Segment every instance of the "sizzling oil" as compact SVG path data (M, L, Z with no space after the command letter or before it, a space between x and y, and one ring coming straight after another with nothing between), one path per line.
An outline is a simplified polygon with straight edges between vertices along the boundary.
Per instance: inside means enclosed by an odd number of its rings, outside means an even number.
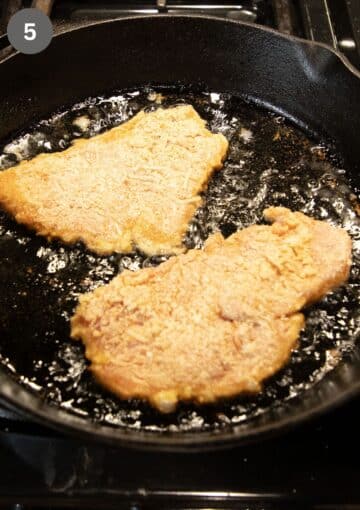
M77 414L87 416L98 422L138 429L207 430L245 421L287 399L294 398L318 381L352 350L360 329L359 299L360 241L360 222L357 215L357 199L349 184L346 174L339 161L325 146L310 140L306 135L283 119L255 108L238 98L216 93L197 94L167 90L161 93L148 89L89 99L34 126L31 130L4 146L0 158L0 168L4 169L40 153L65 150L76 137L90 137L127 120L142 108L149 109L181 103L192 103L213 132L222 132L230 142L229 154L223 169L212 178L204 195L204 201L190 224L185 240L188 248L201 248L208 235L218 230L227 236L239 229L262 221L262 212L268 205L283 205L345 228L353 239L353 265L349 283L306 311L306 327L288 365L265 384L263 392L256 397L238 398L212 406L181 405L179 412L163 417L140 400L121 401L97 385L88 371L81 343L69 340L69 320L80 294L108 282L123 269L136 270L161 263L167 257L147 257L140 253L102 257L90 253L80 244L70 247L57 242L49 243L0 213L0 361L24 385L51 403Z

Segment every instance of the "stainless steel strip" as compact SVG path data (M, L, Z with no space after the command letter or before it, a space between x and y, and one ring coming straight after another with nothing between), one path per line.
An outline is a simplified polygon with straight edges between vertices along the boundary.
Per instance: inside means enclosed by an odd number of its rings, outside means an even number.
M240 5L235 5L217 4L213 5L209 4L178 4L165 2L162 0L158 0L154 6L144 4L140 5L132 6L128 4L117 7L112 7L108 9L102 9L99 7L87 7L75 9L71 15L71 20L92 19L107 19L123 17L128 15L137 14L141 15L152 14L163 12L178 14L185 13L203 13L211 15L223 16L232 19L236 19L251 22L256 21L257 17L256 12L245 9Z

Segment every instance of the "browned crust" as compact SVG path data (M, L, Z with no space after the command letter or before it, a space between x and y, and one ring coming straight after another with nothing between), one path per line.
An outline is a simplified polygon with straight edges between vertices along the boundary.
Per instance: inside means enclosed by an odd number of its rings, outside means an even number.
M271 226L253 226L238 232L225 241L219 233L210 237L203 251L191 250L186 254L174 257L156 268L143 269L135 273L125 271L109 284L81 297L80 302L71 321L71 336L83 341L93 374L103 385L122 398L138 397L148 399L152 405L162 412L173 412L179 400L191 400L201 403L212 402L221 398L260 391L262 382L281 368L288 360L304 324L304 316L298 311L306 305L318 299L347 279L351 263L351 240L345 231L282 208L270 208L265 211L266 218L275 223Z
M114 252L130 252L136 247L148 254L178 253L184 251L182 241L189 222L201 201L200 193L206 186L213 171L220 169L228 148L228 143L222 135L212 133L206 129L205 123L191 106L186 105L149 113L140 112L129 121L93 138L74 141L71 147L61 153L41 154L29 161L23 161L17 166L0 173L0 205L19 222L49 239L58 238L69 244L81 241L94 252L105 255ZM146 169L148 164L146 159L139 179L145 179L143 187L141 180L136 190L136 174L132 166L132 154L140 153L137 163L141 162L141 148L137 142L141 137L142 131L151 120L154 124L153 136L147 132L149 148L155 142L154 158L151 162L152 167L156 166L156 158L161 148L161 143L156 145L157 127L163 136L168 126L174 151L169 150L168 179L163 161L161 171L162 182L156 194L153 188L155 182L149 188L147 177L152 178L152 169ZM186 164L191 164L192 160L180 139L177 147L176 132L176 122L192 130L194 137L190 139L189 146L195 145L194 154L208 146L209 150L199 168L188 177ZM94 183L94 193L81 194L93 172L99 173L99 185L109 176L109 189L101 196ZM127 206L122 210L116 202L116 191L110 187L113 180L119 188L120 201L133 193L138 207L131 215ZM125 160L120 151L116 152L120 145L124 147L125 154L129 154L129 169L124 171L123 185L117 181L113 169L119 159L120 171ZM179 188L190 179L187 187L182 195L172 187L172 179ZM185 156L182 176L173 164L178 165ZM172 228L166 223L168 214L172 220ZM144 149L144 156L148 157L152 152ZM179 127L179 134L186 137ZM134 149L130 146L135 138ZM64 193L58 192L61 185ZM67 189L66 182L71 189Z

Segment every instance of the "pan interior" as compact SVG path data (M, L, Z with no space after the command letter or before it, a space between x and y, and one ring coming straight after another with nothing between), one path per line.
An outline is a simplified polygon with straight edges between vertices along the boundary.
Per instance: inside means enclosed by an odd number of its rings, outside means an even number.
M0 358L2 368L29 390L53 405L100 423L112 426L155 431L159 430L177 432L214 430L245 422L302 393L319 381L343 359L352 354L360 324L359 303L360 235L359 208L355 189L351 187L341 160L326 144L313 140L283 118L248 104L241 98L220 93L198 92L177 88L118 91L111 96L90 98L41 122L2 147L0 168L4 169L39 153L65 150L79 136L89 137L127 120L141 109L151 109L182 103L191 103L208 123L210 130L224 134L230 142L229 154L223 169L214 175L204 193L204 201L190 224L185 241L188 248L201 248L207 237L219 228L226 237L237 230L262 221L262 210L271 205L282 205L346 228L353 240L354 260L349 283L306 311L306 327L288 365L265 384L263 392L258 396L237 398L209 406L198 407L192 404L182 404L176 413L162 416L139 400L121 401L99 386L87 370L82 345L69 339L69 320L80 294L108 282L123 269L136 270L161 263L167 257L147 257L140 253L102 257L90 253L80 244L69 247L57 242L50 243L17 224L4 213L0 213Z

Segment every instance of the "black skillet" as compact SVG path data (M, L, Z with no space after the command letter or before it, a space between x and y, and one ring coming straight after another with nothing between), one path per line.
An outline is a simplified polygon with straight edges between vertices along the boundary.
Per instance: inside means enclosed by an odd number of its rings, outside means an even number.
M282 115L314 137L328 140L344 161L354 190L359 183L358 174L360 167L360 75L342 56L323 45L305 41L252 25L199 16L160 16L138 17L96 24L57 35L45 51L35 56L13 55L0 63L0 140L10 139L36 121L89 96L152 85L173 86L230 93ZM40 393L31 389L24 379L22 370L43 357L47 361L61 346L41 337L51 326L40 324L43 310L52 299L48 280L39 282L32 292L24 269L27 261L31 271L38 269L31 255L34 246L48 248L47 242L36 237L30 246L2 252L0 266L2 294L0 316L0 353L2 357L0 372L0 397L5 404L61 431L71 432L115 445L175 449L216 448L250 441L277 432L337 405L360 390L360 362L357 348L319 382L311 385L296 398L269 406L264 412L236 424L220 423L229 403L208 409L203 413L221 418L212 421L213 426L197 426L174 429L173 422L180 423L182 417L198 411L190 405L181 409L176 417L160 418L141 403L111 401L121 415L133 417L132 426L112 426L97 418L102 397L92 400L85 416L66 411L58 402L46 402L47 380L42 380ZM35 237L4 216L3 223L14 238ZM79 246L71 253L73 257L79 256L80 262L88 260ZM139 408L145 419L136 426ZM88 381L90 391L98 392L92 381ZM349 341L355 342L355 328ZM55 249L61 250L61 245L55 243ZM356 300L350 307L356 308Z

